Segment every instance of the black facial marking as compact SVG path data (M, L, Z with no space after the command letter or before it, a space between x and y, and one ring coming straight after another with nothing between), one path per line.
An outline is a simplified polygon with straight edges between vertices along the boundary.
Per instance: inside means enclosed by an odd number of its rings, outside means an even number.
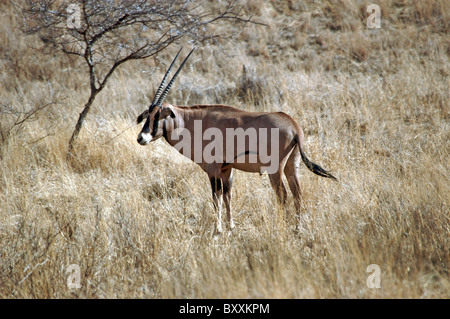
M156 136L157 130L158 130L160 114L160 111L158 111L155 115L153 122L153 124L154 122L152 131L151 135L153 136Z
M151 132L150 131L150 128L149 127L150 123L148 122L150 122L148 118L147 119L142 129L142 132L147 133Z

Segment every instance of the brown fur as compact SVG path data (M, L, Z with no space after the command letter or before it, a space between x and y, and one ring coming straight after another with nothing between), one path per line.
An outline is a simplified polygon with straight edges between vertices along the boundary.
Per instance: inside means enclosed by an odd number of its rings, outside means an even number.
M159 117L158 130L152 138L153 141L163 135L170 145L174 146L180 141L171 139L172 132L178 128L186 128L191 134L194 130L194 120L201 120L202 126L202 134L209 128L218 128L224 136L227 128L241 128L245 130L249 128L278 129L279 135L278 144L279 150L278 169L268 175L272 186L275 191L280 202L285 203L287 195L282 179L283 173L286 177L289 187L293 195L297 212L300 213L300 198L301 194L298 171L301 159L305 163L309 170L320 176L335 179L335 177L307 158L303 150L304 138L303 132L299 125L288 115L282 112L247 112L227 105L209 105L175 106L164 103L160 110L151 112L147 119L149 126L154 126L153 120L157 112L163 115ZM221 220L221 199L226 204L227 220L232 229L234 225L231 210L231 183L233 168L248 172L260 172L265 165L260 159L258 151L249 149L247 144L243 156L249 156L252 152L256 154L257 162L253 163L247 161L243 163L226 161L225 157L220 161L216 161L212 163L196 162L207 173L210 180L213 194L214 205L218 211L218 230L222 231ZM190 160L194 160L194 137L191 142ZM202 151L211 141L202 141ZM268 149L272 150L270 143L271 139L268 135L267 142L269 142ZM144 113L138 117L144 117Z

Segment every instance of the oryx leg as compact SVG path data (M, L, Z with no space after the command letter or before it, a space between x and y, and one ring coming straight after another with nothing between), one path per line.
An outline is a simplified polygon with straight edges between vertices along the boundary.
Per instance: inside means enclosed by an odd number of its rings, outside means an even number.
M299 180L299 173L298 171L301 159L300 153L297 145L289 157L285 166L284 171L286 177L291 191L293 195L295 207L297 212L297 215L300 214L301 202L301 192Z
M234 222L232 217L231 206L232 190L231 192L232 182L232 168L228 168L224 170L223 169L222 173L223 197L223 202L224 200L227 216L227 222L231 230L235 227Z
M221 220L222 202L223 186L221 178L217 176L210 176L210 180L212 191L212 193L214 208L217 213L217 230L220 234L222 231L222 224Z
M286 201L287 195L286 189L283 183L282 178L281 171L280 169L277 173L271 174L269 176L270 181L273 188L277 196L278 200L280 204L284 205Z

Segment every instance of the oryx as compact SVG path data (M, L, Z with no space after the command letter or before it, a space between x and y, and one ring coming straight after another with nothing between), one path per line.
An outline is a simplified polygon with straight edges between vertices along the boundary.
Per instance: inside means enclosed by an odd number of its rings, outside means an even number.
M181 50L179 50L162 81L148 110L144 111L137 119L137 124L146 119L145 123L137 139L138 143L143 145L162 137L181 153L195 162L207 173L211 184L214 206L218 212L217 221L217 231L222 232L221 219L222 198L225 204L227 215L227 221L230 228L234 228L231 210L231 197L232 175L233 168L248 172L268 173L271 184L275 191L279 201L284 204L288 195L281 179L284 172L294 198L296 210L300 213L300 190L298 170L301 159L312 172L318 175L336 180L334 176L307 158L303 150L304 142L304 134L299 125L288 115L282 112L246 112L230 106L214 105L174 106L163 102L177 76L193 50L187 56L165 89L163 89L169 74ZM272 162L267 166L269 158Z

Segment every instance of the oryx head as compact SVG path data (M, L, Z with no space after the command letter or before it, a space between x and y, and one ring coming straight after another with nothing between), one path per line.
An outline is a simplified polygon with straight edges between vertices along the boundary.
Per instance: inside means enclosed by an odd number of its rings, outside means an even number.
M158 89L148 110L144 111L137 119L137 123L139 123L146 119L146 121L141 131L138 136L137 140L139 144L144 145L148 144L150 141L155 140L162 136L162 130L158 130L161 121L163 121L166 117L171 115L170 109L162 109L161 106L173 83L187 60L194 50L194 49L191 50L178 69L167 86L163 89L172 68L177 58L181 51L180 49L172 62L165 75Z

